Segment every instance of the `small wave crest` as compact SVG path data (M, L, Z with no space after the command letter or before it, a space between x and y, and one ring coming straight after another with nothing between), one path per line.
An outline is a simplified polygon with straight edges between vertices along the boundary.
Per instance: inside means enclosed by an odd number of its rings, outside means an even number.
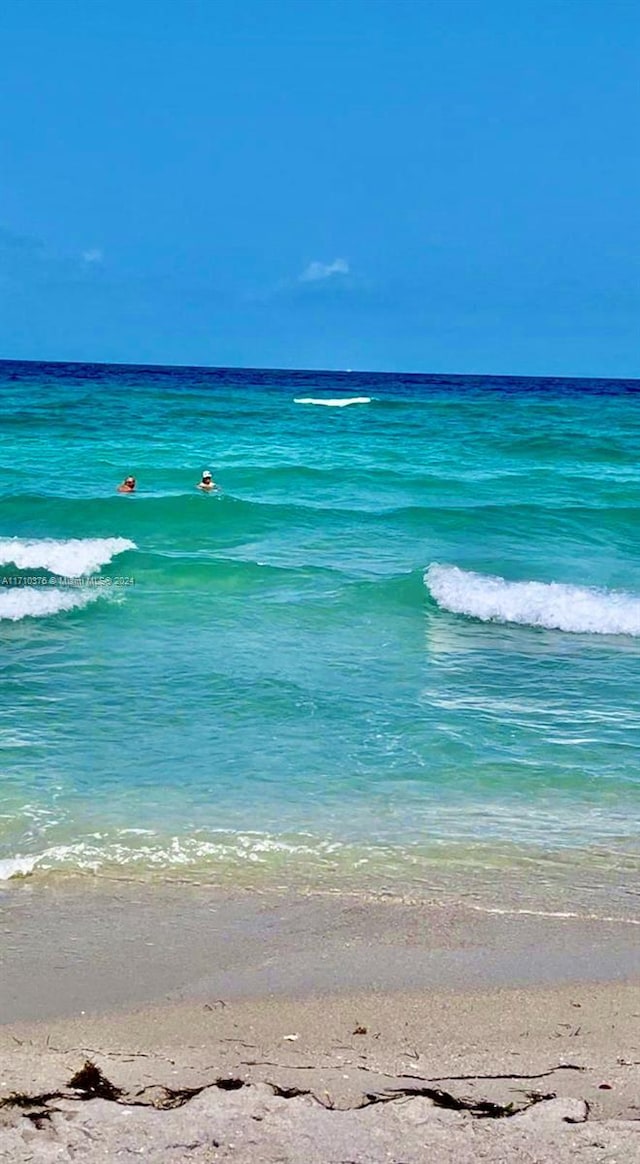
M294 398L294 403L306 405L316 405L330 407L345 407L350 405L371 403L371 398L367 396L359 396L361 397L341 398L316 398L312 397Z
M485 575L451 566L432 563L423 577L428 590L439 607L450 612L492 622L509 623L568 632L607 635L640 636L640 598L627 593L586 588L561 583L510 582L499 576Z
M153 830L137 829L121 829L109 838L103 835L99 844L94 838L53 845L37 854L28 855L18 854L0 860L0 882L43 873L54 872L106 874L127 867L132 873L171 872L177 870L199 872L216 865L237 871L244 867L269 866L298 858L315 860L320 866L333 863L341 852L350 852L347 844L303 834L287 837L254 832L241 833L214 833L207 837L159 837Z
M107 538L69 539L65 540L45 539L23 540L19 538L0 538L0 566L12 564L19 569L42 569L66 577L78 577L91 574L110 562L112 558L127 550L136 549L135 543L125 538Z
M0 859L0 881L10 880L15 878L28 876L35 868L37 861L37 857L20 856L10 857L11 858Z
M101 592L96 590L86 591L66 590L44 586L42 587L24 587L0 590L0 621L18 621L27 617L45 617L85 606L99 597Z

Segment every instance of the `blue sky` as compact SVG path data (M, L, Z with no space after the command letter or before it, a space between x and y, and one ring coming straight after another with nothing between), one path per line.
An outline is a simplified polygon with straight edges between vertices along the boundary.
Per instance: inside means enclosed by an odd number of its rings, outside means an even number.
M262 0L4 0L0 12L0 355L9 358L531 374L640 376L640 7L625 0Z

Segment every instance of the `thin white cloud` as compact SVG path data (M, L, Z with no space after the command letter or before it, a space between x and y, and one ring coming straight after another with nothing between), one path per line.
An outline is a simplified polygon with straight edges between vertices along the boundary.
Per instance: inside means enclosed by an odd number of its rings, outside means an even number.
M328 279L338 275L348 275L350 271L349 263L344 258L336 258L333 262L328 264L318 261L312 261L299 277L299 282L316 282Z
M91 248L84 251L81 256L86 263L101 263L103 260L103 251L99 248Z

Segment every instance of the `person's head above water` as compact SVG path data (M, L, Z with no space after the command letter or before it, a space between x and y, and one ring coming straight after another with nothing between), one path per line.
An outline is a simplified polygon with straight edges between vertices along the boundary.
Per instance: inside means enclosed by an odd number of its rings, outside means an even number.
M213 489L215 488L215 484L212 478L211 472L208 470L204 470L202 474L202 478L197 487L206 490Z
M206 481L207 480L211 481L212 477L211 473L209 470L205 470L202 475L202 479Z
M128 476L120 486L118 486L118 491L123 492L133 492L136 487L136 479L132 476Z

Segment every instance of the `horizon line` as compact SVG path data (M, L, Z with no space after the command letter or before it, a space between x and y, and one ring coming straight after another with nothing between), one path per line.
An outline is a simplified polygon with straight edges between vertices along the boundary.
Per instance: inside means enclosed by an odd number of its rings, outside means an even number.
M442 377L452 379L479 378L508 379L529 379L573 381L640 382L640 376L571 375L491 372L427 372L411 370L379 371L363 368L318 368L262 366L258 365L218 365L182 363L146 363L122 361L63 359L30 359L7 357L0 357L0 364L44 364L65 366L117 368L191 370L218 372L231 371L310 374L319 375L366 375L386 377L411 376L426 378Z

